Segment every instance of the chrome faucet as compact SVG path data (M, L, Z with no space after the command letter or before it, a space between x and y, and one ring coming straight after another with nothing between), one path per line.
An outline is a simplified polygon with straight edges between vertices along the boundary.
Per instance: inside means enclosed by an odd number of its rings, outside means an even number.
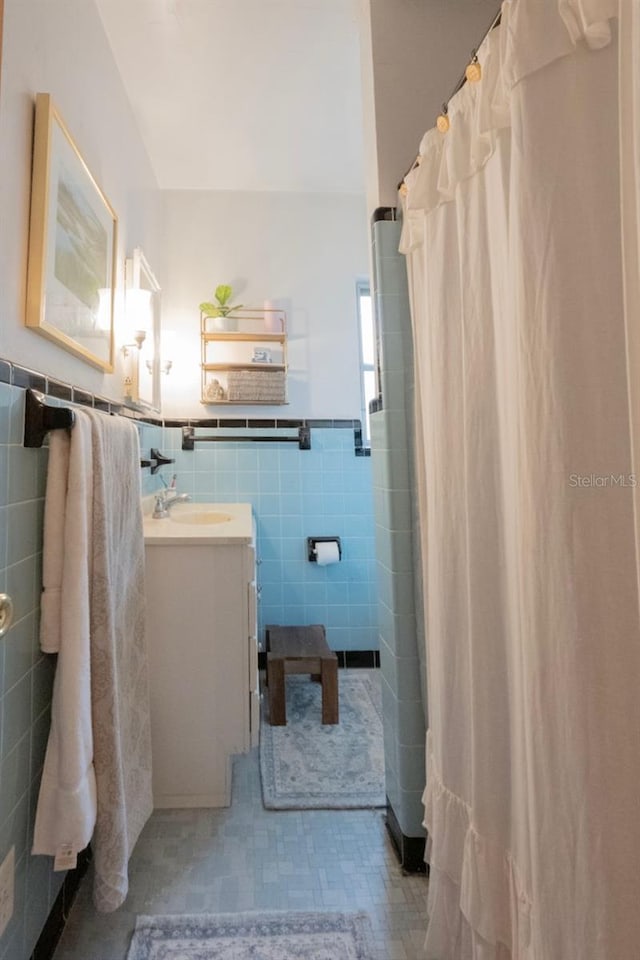
M153 519L163 519L169 517L169 508L176 503L190 501L191 497L187 494L178 494L170 490L164 489L155 494L155 504L152 516Z

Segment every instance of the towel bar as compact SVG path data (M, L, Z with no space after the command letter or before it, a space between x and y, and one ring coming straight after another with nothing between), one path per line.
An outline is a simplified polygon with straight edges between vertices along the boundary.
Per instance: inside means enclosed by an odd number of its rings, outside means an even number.
M33 448L41 448L46 435L49 431L59 429L71 429L75 421L75 413L71 408L48 406L44 394L29 387L25 392L25 417L23 446ZM140 459L140 468L150 467L152 475L156 473L162 465L176 462L172 459L164 457L156 448L151 448L150 459Z
M195 436L194 426L182 426L182 450L193 450L195 442L242 442L246 441L259 442L273 442L282 443L293 442L298 443L300 450L311 450L311 435L309 426L304 425L299 427L296 436L262 435L239 435L227 436L221 435Z

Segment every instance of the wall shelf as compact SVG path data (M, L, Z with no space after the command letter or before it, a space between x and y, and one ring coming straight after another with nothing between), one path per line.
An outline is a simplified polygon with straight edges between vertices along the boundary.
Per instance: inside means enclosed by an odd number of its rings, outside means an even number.
M250 361L249 362L217 363L210 363L204 364L205 371L218 371L247 369L270 370L286 370L285 364L271 363L262 363Z
M264 333L258 334L254 333L234 332L206 332L202 335L204 341L211 342L231 342L235 341L240 342L246 341L259 342L275 342L284 343L286 340L286 333Z
M279 405L286 404L287 345L286 316L283 310L252 308L234 310L231 316L224 318L212 318L201 315L201 403L208 405ZM234 325L235 329L220 329L225 326Z

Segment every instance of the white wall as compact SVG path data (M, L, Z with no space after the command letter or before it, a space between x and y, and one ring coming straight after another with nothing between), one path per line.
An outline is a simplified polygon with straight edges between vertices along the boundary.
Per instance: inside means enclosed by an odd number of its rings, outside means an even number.
M38 92L50 92L95 177L115 209L119 219L118 262L119 312L121 316L125 256L140 244L156 270L161 248L161 203L154 176L97 13L92 0L5 0L4 45L0 91L0 356L117 400L122 396L122 374L106 375L34 332L23 327L27 256L34 96Z
M442 104L449 96L471 57L471 49L478 45L499 8L498 0L359 0L365 145L367 169L367 206L370 214L377 206L395 206L397 202L397 185L415 159L423 133L434 124Z
M172 371L162 382L164 415L231 417L360 418L361 411L358 331L356 305L356 279L368 276L368 229L364 197L346 195L175 191L165 193L166 250L163 265L163 330L177 331ZM265 300L275 301L287 311L289 346L289 406L203 406L200 402L200 380L199 301L210 299L217 284L232 283L236 295L233 300L251 306L262 306Z

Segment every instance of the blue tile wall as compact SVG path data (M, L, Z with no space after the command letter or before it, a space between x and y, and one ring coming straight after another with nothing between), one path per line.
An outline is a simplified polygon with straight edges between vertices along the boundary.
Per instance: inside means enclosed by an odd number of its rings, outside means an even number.
M47 449L25 449L22 444L24 389L0 382L0 588L11 595L14 603L14 625L0 641L0 861L4 860L11 847L15 847L15 905L13 917L0 941L0 956L5 960L23 960L31 955L39 934L64 878L64 874L52 872L50 858L30 856L34 816L48 730L53 679L53 658L40 653L38 644L42 527Z
M336 650L378 650L375 547L372 482L370 457L355 456L353 428L311 428L312 450L300 450L295 443L218 442L197 444L193 451L181 451L182 434L180 428L164 428L162 451L176 460L174 465L162 468L165 478L176 472L178 489L201 502L250 502L253 507L257 530L260 639L264 637L264 626L270 623L285 625L321 623L326 626L329 645ZM343 554L341 563L321 568L307 559L307 536L340 536ZM260 434L259 430L245 429L234 434ZM204 429L202 435L216 432Z
M413 535L417 525L412 467L413 447L413 363L410 313L405 263L398 251L400 222L383 220L373 224L374 290L378 343L382 409L370 417L375 517L381 664L387 797L405 837L424 836L422 796L425 782L425 726L426 708L423 622L420 615L421 605L419 538Z
M342 650L378 649L373 496L370 457L355 456L353 428L312 427L312 450L301 452L296 444L221 443L198 446L193 452L181 451L182 430L138 422L142 458L148 458L152 446L176 460L161 471L167 481L175 471L180 489L199 501L247 501L252 503L257 527L260 632L263 637L265 624L325 623L331 647ZM0 942L0 960L29 960L66 875L53 872L51 858L30 856L38 792L49 728L55 659L40 652L38 640L43 512L48 448L28 449L22 447L25 389L0 381L0 592L9 592L15 604L13 628L0 641L0 863L13 846L16 858L14 915ZM320 567L307 561L307 536L340 536L344 559L334 566ZM141 473L141 493L150 495L162 485L161 474ZM47 404L65 406L70 403L49 395ZM235 431L256 434L260 430Z
M65 877L64 873L53 873L51 858L30 856L38 792L49 729L55 658L40 652L38 639L41 578L42 530L48 447L28 450L22 446L25 390L0 381L0 592L10 593L14 604L14 623L8 633L0 639L0 862L15 847L15 905L13 917L0 940L0 960L27 960L31 955ZM161 443L161 428L139 423L142 452ZM143 474L143 492L152 492L160 482L146 470ZM50 397L48 404L69 405Z

